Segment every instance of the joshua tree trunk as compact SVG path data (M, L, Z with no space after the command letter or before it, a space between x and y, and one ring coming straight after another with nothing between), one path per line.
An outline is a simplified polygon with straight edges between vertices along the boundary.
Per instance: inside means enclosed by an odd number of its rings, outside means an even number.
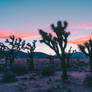
M10 59L10 63L12 66L13 60L13 59Z
M33 71L34 69L34 65L33 56L33 52L31 52L30 59L30 67Z
M36 40L35 40L31 43L34 43L32 45L29 43L27 43L26 49L28 50L29 58L30 59L29 64L30 66L28 67L32 70L34 70L34 62L33 57L34 59L34 54L33 54L36 47L35 43L36 45Z
M91 76L92 74L92 57L90 55L90 66Z
M67 57L67 67L70 67L70 59L71 58Z
M15 51L11 52L10 59L10 64L11 66L14 62L15 57L14 56L14 52Z
M65 59L65 57L63 55L61 59L60 58L61 62L62 74L62 76L61 76L63 80L67 80L68 79L67 70Z
M10 68L14 62L14 58L11 58L10 61Z
M64 81L68 79L67 68L65 60L65 55L63 51L62 56L60 56L60 55L57 51L57 55L61 62L61 67L62 73L61 77Z

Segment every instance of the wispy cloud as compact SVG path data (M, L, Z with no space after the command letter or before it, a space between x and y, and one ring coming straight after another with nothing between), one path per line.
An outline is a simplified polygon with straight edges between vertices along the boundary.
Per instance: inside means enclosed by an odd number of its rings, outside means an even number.
M82 25L79 26L75 25L71 25L73 26L68 26L68 29L77 29L88 30L92 30L92 26Z
M78 36L75 40L68 41L68 43L79 45L77 44L83 44L84 42L90 40L88 39L92 39L92 34L85 34L87 35L82 35Z
M26 38L36 38L41 37L39 33L38 34L38 30L34 31L36 32L30 31L32 29L28 28L29 30L26 29L26 28L25 26L23 30L23 28L21 29L0 29L0 37L1 39L5 39L9 37L11 35L15 35L15 37L19 38L17 37ZM78 29L91 30L92 28L92 26L85 26L81 25L83 26L79 25L81 26L69 26L68 28L70 31L72 36L73 34L77 34L76 37L73 37L71 36L72 38L68 43L79 45L77 44L83 44L83 43L91 38L92 38L92 34L79 34L78 36L79 31L72 31L74 30L71 31L70 29ZM55 35L52 31L51 29L48 29L44 31L54 34L52 35ZM25 30L26 30L28 31L26 32ZM22 30L24 31L19 31Z
M6 39L7 38L11 35L15 35L16 38L20 38L18 37L23 38L36 38L41 36L39 34L35 34L31 33L33 34L29 33L31 34L27 33L23 33L13 32L15 31L11 32L10 30L5 31L7 30L2 30L4 31L0 30L0 39Z
M86 41L89 41L87 40L74 40L72 41L68 41L68 43L77 45L82 44Z

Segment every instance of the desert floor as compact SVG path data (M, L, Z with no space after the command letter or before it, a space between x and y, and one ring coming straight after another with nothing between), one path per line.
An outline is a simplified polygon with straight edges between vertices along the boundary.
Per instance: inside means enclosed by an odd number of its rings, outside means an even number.
M0 92L92 92L92 87L89 87L83 84L83 81L85 77L88 73L89 72L69 72L70 78L69 76L70 81L65 82L67 83L63 83L63 81L62 81L60 76L61 74L61 72L60 71L56 72L53 76L45 77L44 77L39 74L35 72L33 72L29 74L27 74L23 76L17 76L18 81L17 82L9 83L0 83Z

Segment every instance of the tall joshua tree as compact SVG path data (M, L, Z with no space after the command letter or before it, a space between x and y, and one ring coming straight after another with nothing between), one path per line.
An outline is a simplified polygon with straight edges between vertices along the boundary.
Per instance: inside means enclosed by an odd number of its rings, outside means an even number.
M53 51L54 49L54 51L57 55L61 62L62 73L62 77L64 80L68 79L67 73L67 69L66 65L65 58L66 55L64 54L66 54L65 51L67 44L68 37L70 34L70 32L66 32L65 29L67 28L68 24L65 20L63 23L60 21L58 21L57 24L57 26L54 26L54 24L51 25L51 27L53 31L56 35L57 36L52 36L52 34L45 32L44 31L40 29L39 32L42 37L42 41L41 39L40 42L44 43L49 46Z
M90 62L90 66L91 74L92 76L92 40L90 39L89 41L84 43L84 45L78 45L79 48L81 52L82 52L86 55L89 56Z
M8 48L8 49L7 53L6 58L7 56L10 62L11 65L14 61L14 60L18 54L20 50L24 49L25 44L25 40L23 40L20 38L15 38L15 36L13 34L12 36L10 36L8 40L7 38L5 42L9 45Z
M31 43L34 43L32 45L29 43L27 43L26 49L28 50L29 58L31 59L28 60L29 62L30 67L33 71L34 69L34 64L33 57L33 53L36 47L36 40L35 40Z

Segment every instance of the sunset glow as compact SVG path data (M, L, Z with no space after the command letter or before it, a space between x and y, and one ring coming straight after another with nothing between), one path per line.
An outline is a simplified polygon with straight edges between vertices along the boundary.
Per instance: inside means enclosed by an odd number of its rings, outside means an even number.
M0 0L0 37L1 41L6 39L7 38L11 35L15 35L16 39L20 37L24 39L29 42L33 40L38 40L37 44L37 48L36 51L41 51L46 53L50 53L48 52L49 50L53 55L53 51L49 49L44 43L43 45L38 41L42 38L41 37L38 31L40 29L45 30L43 31L49 32L53 35L55 35L52 31L52 30L50 26L52 24L56 24L58 20L64 21L65 20L68 22L68 26L66 30L67 31L71 32L71 34L69 37L68 41L68 45L73 47L74 49L75 47L75 45L82 44L86 41L87 41L91 38L92 40L92 15L91 11L92 5L91 6L92 1L90 0L86 1L86 0L82 2L82 0L75 0L77 1L71 0L50 0L27 0L29 1L23 0ZM70 47L66 48L69 49L69 48ZM76 49L78 49L77 47Z
M4 39L9 38L10 35L13 35L17 38L37 38L42 37L38 34L28 34L20 33L8 32L0 32L0 39Z

